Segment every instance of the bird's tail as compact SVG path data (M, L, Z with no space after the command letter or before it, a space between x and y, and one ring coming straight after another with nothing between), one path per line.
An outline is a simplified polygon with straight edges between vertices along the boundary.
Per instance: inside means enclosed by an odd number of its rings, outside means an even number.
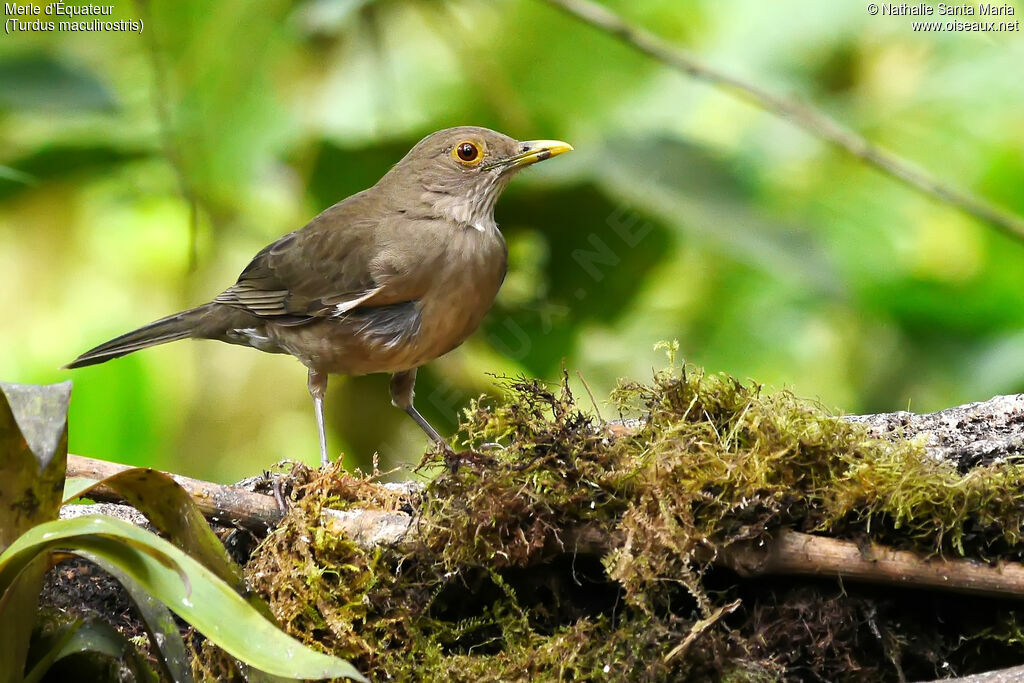
M212 305L208 304L166 317L115 338L84 353L63 368L70 369L102 363L113 358L117 358L142 349L190 337L201 319L209 310Z

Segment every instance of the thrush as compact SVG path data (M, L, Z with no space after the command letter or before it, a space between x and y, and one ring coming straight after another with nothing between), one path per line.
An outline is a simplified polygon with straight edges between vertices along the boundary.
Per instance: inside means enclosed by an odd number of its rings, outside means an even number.
M447 450L447 442L415 408L413 400L417 368L457 347L477 328L492 305L507 271L507 247L493 216L495 203L513 175L522 168L574 149L567 143L551 140L519 141L484 127L457 127L433 133L416 144L377 184L326 209L300 229L283 236L256 255L233 284L208 303L166 317L88 350L65 367L75 368L104 362L149 347L186 338L210 339L296 357L308 370L308 389L314 404L322 465L328 464L323 402L330 374L357 375L391 372L390 391L392 403L406 412L432 440Z

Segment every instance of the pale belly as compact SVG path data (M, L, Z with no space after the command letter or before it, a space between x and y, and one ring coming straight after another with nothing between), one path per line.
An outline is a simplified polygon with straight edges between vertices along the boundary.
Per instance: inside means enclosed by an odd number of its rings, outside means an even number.
M455 297L448 293L436 294L419 301L372 309L355 310L340 318L332 318L296 326L267 325L267 335L280 350L296 357L307 367L332 374L359 375L383 372L392 373L419 367L457 347L476 330L493 303L500 282L482 288L478 286L465 296Z

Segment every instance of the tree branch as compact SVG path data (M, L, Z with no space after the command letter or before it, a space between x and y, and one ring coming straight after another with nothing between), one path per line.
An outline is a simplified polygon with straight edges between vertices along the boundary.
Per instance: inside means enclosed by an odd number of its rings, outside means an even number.
M206 517L217 523L227 526L236 525L261 530L276 526L283 514L272 496L252 492L236 486L227 486L173 474L169 475L190 494ZM74 455L68 455L67 468L67 477L83 477L100 480L131 468L125 465ZM88 497L97 501L121 503L123 499L113 490L100 486L89 492Z
M1024 565L1013 563L990 564L968 559L928 559L913 553L873 544L865 548L853 542L782 529L767 545L738 544L721 549L709 559L715 565L729 568L746 577L770 575L827 576L882 584L931 588L964 593L1024 599ZM995 459L1024 455L1024 395L1013 395L960 406L935 413L920 415L904 412L846 418L864 424L878 437L902 438L923 436L928 457L940 458L965 470ZM172 475L195 499L207 518L224 525L237 525L262 530L277 524L282 514L273 497L239 488ZM350 510L324 510L324 521L332 533L346 535L366 549L398 544L415 551L414 516L401 511ZM604 554L621 544L615 529L589 525L562 530L547 554ZM102 479L129 467L73 455L68 458L67 475ZM114 491L99 489L89 493L90 497L107 501L119 501ZM617 437L636 429L636 424L611 425Z
M1024 600L1024 565L1017 563L1003 563L991 565L971 559L929 560L909 551L900 551L873 543L865 549L854 542L806 534L785 529L762 548L744 544L726 548L713 563L728 567L747 578L771 575L798 576L836 576L847 580L919 588L925 587L969 594L1006 597Z
M701 62L689 54L650 32L632 25L602 6L589 0L543 0L549 4L667 66L710 84L775 115L788 119L801 128L913 188L994 226L1013 238L1024 241L1024 219L971 193L937 179L921 168L893 153L877 146L816 109L786 98Z

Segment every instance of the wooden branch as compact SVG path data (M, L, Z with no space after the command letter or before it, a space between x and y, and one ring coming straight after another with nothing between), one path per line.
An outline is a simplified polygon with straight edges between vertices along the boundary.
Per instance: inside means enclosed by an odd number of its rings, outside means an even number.
M864 424L874 437L893 439L923 437L928 455L955 465L961 471L966 471L973 467L1007 459L1024 457L1024 394L995 396L986 401L967 404L928 414L917 414L905 411L868 415L843 417L849 421Z
M1024 564L1002 563L995 566L969 559L926 559L914 553L872 544L865 549L850 541L811 535L783 529L776 538L764 545L740 544L723 549L711 560L714 565L729 568L746 578L771 575L806 576L833 576L847 580L911 587L925 587L962 593L1024 599ZM206 515L222 524L238 523L244 526L272 526L281 516L273 497L223 485L174 476L195 497ZM407 513L357 509L353 510L324 510L324 520L331 533L348 536L362 547L369 549L387 545L400 545L413 549L414 535L413 517ZM566 530L563 542L548 548L553 552L572 554L603 554L616 546L615 532L589 525L576 530ZM94 476L103 472L114 473L127 467L70 455L69 470L76 476ZM108 490L102 495L105 500L118 500L117 494Z
M913 552L896 550L872 543L868 548L861 548L856 543L828 537L815 536L784 529L775 539L760 549L750 544L726 548L715 560L715 564L726 566L745 577L773 575L800 576L833 576L848 580L917 588L926 587L968 594L1007 597L1024 600L1024 565L1017 563L1001 563L995 566L970 559L926 559Z
M992 225L1013 238L1024 239L1024 219L969 192L937 179L924 170L895 154L879 147L817 110L791 99L784 98L756 85L703 63L684 51L650 32L632 25L602 6L590 0L544 0L549 4L671 68L708 83L777 116L788 119L799 127L911 187Z
M234 486L223 485L171 474L175 481L191 495L205 516L212 521L228 526L236 525L263 530L275 526L281 519L282 513L273 497L253 492ZM99 480L131 468L120 464L68 454L67 477L84 477ZM89 492L88 497L98 501L123 502L119 495L111 489L101 486Z
M277 525L283 514L273 496L254 492L235 486L219 484L167 473L191 495L206 518L215 523L225 526L236 525L260 531L264 531ZM360 510L354 511L324 510L325 523L333 533L347 535L362 546L368 548L395 543L404 537L411 523L411 517L403 513L392 513L376 510ZM100 480L131 468L125 465L68 454L67 477L83 477ZM116 503L131 510L117 492L103 485L88 492L87 497L101 502ZM64 506L73 508L72 516L86 513L88 506ZM103 513L108 513L110 508L102 508Z
M1006 669L997 670L955 678L938 679L929 683L1019 683L1024 680L1024 666L1019 666Z
M784 530L766 546L736 545L724 549L711 559L714 564L730 568L746 577L770 575L836 576L847 580L930 588L982 595L997 595L1024 600L1024 565L1008 562L995 566L968 559L926 559L916 554L875 545L863 549L853 542ZM866 424L876 436L898 438L917 436L924 438L927 456L946 460L964 469L996 459L1024 456L1024 395L1003 396L930 414L896 413L845 418ZM241 488L172 475L196 500L203 513L214 522L263 530L275 525L283 515L273 497ZM413 517L406 513L377 510L326 510L323 521L334 534L345 534L365 548L399 544L413 549L414 534ZM591 525L564 530L547 545L548 554L604 554L620 543L612 529ZM129 468L123 465L71 455L68 460L68 476L83 476L98 480ZM99 489L89 495L97 500L120 501L114 491ZM620 436L636 429L636 423L619 423L611 431Z

